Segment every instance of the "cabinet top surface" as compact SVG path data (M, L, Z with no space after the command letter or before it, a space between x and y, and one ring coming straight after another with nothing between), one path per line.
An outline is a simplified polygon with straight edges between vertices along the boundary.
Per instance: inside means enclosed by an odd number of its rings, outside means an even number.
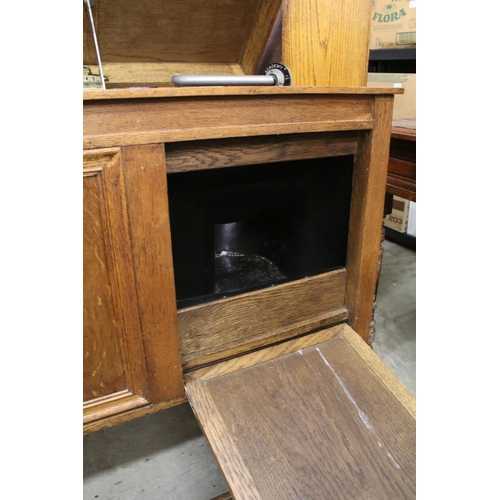
M204 97L225 95L230 96L267 95L339 94L352 95L363 95L402 94L405 90L401 88L379 88L357 87L316 87L312 86L268 87L224 87L202 87L180 88L175 87L99 90L95 89L83 91L83 101L118 99L194 97Z

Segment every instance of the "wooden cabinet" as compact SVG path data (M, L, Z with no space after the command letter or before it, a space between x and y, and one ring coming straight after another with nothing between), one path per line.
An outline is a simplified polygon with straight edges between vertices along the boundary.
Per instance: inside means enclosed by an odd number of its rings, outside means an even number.
M369 340L379 261L380 237L387 170L393 96L399 89L296 87L289 88L249 89L243 88L114 90L85 92L84 108L85 258L85 407L86 431L184 401L182 369L192 369L346 320L365 341ZM352 191L349 212L347 258L344 269L177 311L168 204L167 173L229 168L244 164L258 164L349 155L353 158ZM268 308L267 319L250 318L260 308Z
M171 11L165 16L163 1L153 0L147 10L128 0L119 5L97 0L95 12L108 90L84 90L84 380L84 430L91 431L185 401L185 390L236 498L289 498L304 494L304 483L296 488L295 458L300 458L299 469L312 481L313 498L332 498L324 487L331 479L338 450L342 450L336 476L361 499L378 490L386 498L412 498L414 494L414 412L409 410L413 400L385 369L377 369L377 359L368 346L380 257L380 244L394 95L402 90L365 88L370 1L350 0L339 4L325 0L283 2L283 55L300 87L223 87L173 88L169 79L174 72L227 73L254 73L281 3L277 0L207 2L205 11L185 8L186 2L171 1ZM197 236L204 209L193 211L190 203L175 205L167 184L173 175L257 167L268 176L273 163L299 162L299 170L310 160L322 160L330 172L341 156L342 178L349 178L341 233L320 224L327 239L343 238L342 261L315 273L287 276L288 281L178 309L174 276L187 266L173 265L172 244L186 237L173 213L192 213ZM280 441L271 443L265 436L273 428L294 439L292 447L282 451ZM253 445L279 463L255 463ZM92 64L90 30L84 40L84 64ZM238 222L238 216L221 222L210 219L207 234L214 238L215 225ZM385 424L386 415L399 415L403 421ZM329 449L321 457L314 447L320 443ZM383 446L383 465L373 458ZM245 423L239 412L257 416ZM151 34L146 43L136 43L142 35ZM192 23L192 11L204 21ZM214 260L216 252L212 245L208 260ZM297 218L291 217L290 227L297 228ZM189 244L181 247L195 256ZM388 379L396 389L387 388Z
M154 403L174 400L183 396L182 373L178 346L176 309L171 284L172 276L168 211L161 211L161 205L166 203L166 177L161 175L165 168L162 148L154 147L140 148L114 148L85 151L83 163L83 196L84 304L83 311L84 333L83 349L84 357L84 429L88 431L103 425L116 415L126 415L129 411L140 408L144 412Z

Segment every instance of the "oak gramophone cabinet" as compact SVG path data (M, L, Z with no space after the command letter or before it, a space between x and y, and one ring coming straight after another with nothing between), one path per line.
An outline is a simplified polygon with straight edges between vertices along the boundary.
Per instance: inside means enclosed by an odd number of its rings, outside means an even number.
M366 88L371 9L371 0L148 0L144 2L97 0L84 3L84 72L104 88L88 88L83 91L84 263L84 432L89 432L189 401L235 499L413 498L415 494L415 400L369 347L373 334L373 312L380 261L380 247L394 95L402 90ZM255 75L273 29L281 37L281 62L292 72L291 86L215 86L175 87L171 82L174 74Z

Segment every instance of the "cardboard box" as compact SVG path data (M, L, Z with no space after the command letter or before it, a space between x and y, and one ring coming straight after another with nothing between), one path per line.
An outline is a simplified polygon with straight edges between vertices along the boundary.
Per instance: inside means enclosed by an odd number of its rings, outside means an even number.
M395 95L394 102L394 106L393 119L416 119L416 74L396 73L368 73L367 87L398 88L405 88L404 94Z
M384 219L384 226L392 229L400 233L406 233L408 226L408 221L409 209L410 201L400 197L394 195L393 199L392 210Z
M416 0L373 0L372 24L371 29L370 49L405 48L416 46Z

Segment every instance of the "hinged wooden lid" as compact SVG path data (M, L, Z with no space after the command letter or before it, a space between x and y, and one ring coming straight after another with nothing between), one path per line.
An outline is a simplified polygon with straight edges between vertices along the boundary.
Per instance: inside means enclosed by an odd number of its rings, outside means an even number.
M104 73L109 80L107 87L140 84L169 84L172 74L179 73L225 74L254 74L257 69L282 0L147 0L140 2L136 0L123 0L116 2L109 0L94 0L92 10ZM87 10L84 4L83 63L94 71L98 62Z
M186 377L186 395L210 443L235 499L278 500L309 498L328 500L335 498L380 499L415 499L416 481L416 427L414 398L352 329L346 325L339 326L189 373Z

